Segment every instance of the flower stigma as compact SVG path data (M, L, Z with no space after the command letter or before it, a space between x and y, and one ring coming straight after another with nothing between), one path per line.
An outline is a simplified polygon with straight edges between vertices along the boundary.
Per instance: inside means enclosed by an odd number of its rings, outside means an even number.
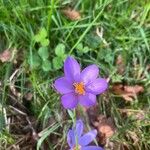
M75 88L75 92L80 95L84 95L85 94L85 90L84 83L82 82L78 83L74 83L73 85Z

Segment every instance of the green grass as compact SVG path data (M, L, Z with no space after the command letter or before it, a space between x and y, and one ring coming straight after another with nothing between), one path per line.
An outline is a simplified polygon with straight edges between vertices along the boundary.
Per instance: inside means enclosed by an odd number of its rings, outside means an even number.
M123 82L129 85L139 84L144 86L144 93L136 98L133 102L127 103L121 98L116 96L109 89L106 102L102 95L99 102L100 107L99 112L110 116L115 120L117 131L115 135L109 140L119 146L114 149L122 150L121 145L126 145L129 149L146 150L150 150L150 122L149 118L150 98L150 72L146 69L150 63L150 2L145 0L136 0L132 1L126 0L98 0L94 1L90 0L53 0L49 1L43 0L20 1L12 0L0 0L0 52L8 48L12 49L17 48L17 54L13 57L17 59L17 64L9 63L0 63L0 81L2 85L0 87L0 103L2 107L6 109L8 115L9 111L8 105L11 98L10 85L12 84L8 79L18 67L19 71L15 77L15 86L21 94L21 97L16 98L18 102L27 107L31 115L35 117L39 122L40 126L40 130L46 129L38 143L38 146L44 149L41 145L46 137L49 149L65 149L66 141L66 133L71 122L69 116L67 116L60 104L60 96L54 91L53 84L54 80L63 74L62 63L66 56L72 55L80 62L83 67L93 63L99 66L101 76L110 78L110 89L115 82ZM133 111L142 110L146 112L144 121L135 119L131 117L123 118L118 110L121 108L131 109ZM65 17L61 10L68 6L70 6L81 12L82 18L77 21L72 21ZM41 64L45 61L38 57L38 49L44 45L48 48L50 67L48 67L48 71L44 71ZM121 75L117 73L116 58L121 55L125 64L125 72ZM56 46L61 43L65 46L65 52L59 56L55 52ZM24 101L24 95L28 92L33 92L33 99L28 102ZM3 136L5 139L5 146L10 145L9 139L14 137L3 132ZM96 33L96 29L103 27L103 41ZM79 43L90 50L87 52L81 52L78 48ZM49 140L48 135L56 136L58 140L56 146L54 141ZM138 137L138 141L134 146L132 136L133 132ZM40 33L41 29L45 29L47 34L43 37ZM40 39L39 41L34 40L36 35L39 35ZM30 88L25 84L31 83ZM50 42L45 45L46 39ZM144 78L140 78L143 74Z

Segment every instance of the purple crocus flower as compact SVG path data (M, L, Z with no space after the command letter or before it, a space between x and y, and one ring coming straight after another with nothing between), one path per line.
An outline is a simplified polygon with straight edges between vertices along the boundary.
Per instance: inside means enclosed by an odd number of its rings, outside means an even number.
M99 74L99 70L97 66L95 65L91 65L87 67L81 72L80 66L78 62L73 58L68 56L64 63L64 76L60 78L55 81L54 85L57 91L61 93L63 95L61 98L62 105L67 109L72 109L76 107L78 103L83 106L88 107L92 106L96 104L96 95L103 93L107 88L107 83L106 79L101 78L97 78Z
M74 126L71 130L70 129L67 135L67 141L70 147L70 150L104 150L100 147L96 146L88 146L88 144L92 142L95 138L97 134L97 131L95 130L93 130L83 135L82 136L83 132L83 126L84 128L82 120L77 120L76 124L75 128Z

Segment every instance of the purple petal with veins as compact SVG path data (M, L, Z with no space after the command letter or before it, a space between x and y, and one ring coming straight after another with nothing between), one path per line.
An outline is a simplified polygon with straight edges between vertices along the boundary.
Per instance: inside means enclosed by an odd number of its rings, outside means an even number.
M98 67L95 65L91 65L87 67L81 72L81 79L83 82L84 84L85 82L85 85L92 82L94 80L98 77L99 71Z
M69 93L64 95L61 97L61 102L64 108L68 109L72 109L76 107L78 103L78 101L76 95L73 93Z
M89 132L82 136L79 141L79 145L84 146L88 145L90 143L95 139L97 134L97 130L93 130Z
M108 84L106 80L107 79L99 78L95 80L88 85L86 86L86 90L91 93L97 95L102 93L108 88Z
M73 90L73 85L64 77L57 79L54 84L54 86L56 89L56 90L62 94L66 94L72 92L73 92L74 88Z
M77 120L76 123L75 132L78 137L82 137L81 136L83 132L83 128L84 126L82 120Z
M73 82L77 80L78 80L78 79L80 75L80 66L78 62L73 58L71 57L67 57L67 59L65 61L64 66L64 70L65 76L69 81Z
M96 96L94 94L88 93L83 94L85 95L78 96L78 100L80 105L87 107L88 107L92 106L96 104Z

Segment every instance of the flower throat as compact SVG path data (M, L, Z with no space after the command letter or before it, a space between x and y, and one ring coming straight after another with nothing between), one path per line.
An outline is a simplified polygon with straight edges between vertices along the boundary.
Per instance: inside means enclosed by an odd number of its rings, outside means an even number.
M85 93L85 88L83 82L79 82L81 83L75 83L73 84L75 88L75 92L80 95L84 95Z

